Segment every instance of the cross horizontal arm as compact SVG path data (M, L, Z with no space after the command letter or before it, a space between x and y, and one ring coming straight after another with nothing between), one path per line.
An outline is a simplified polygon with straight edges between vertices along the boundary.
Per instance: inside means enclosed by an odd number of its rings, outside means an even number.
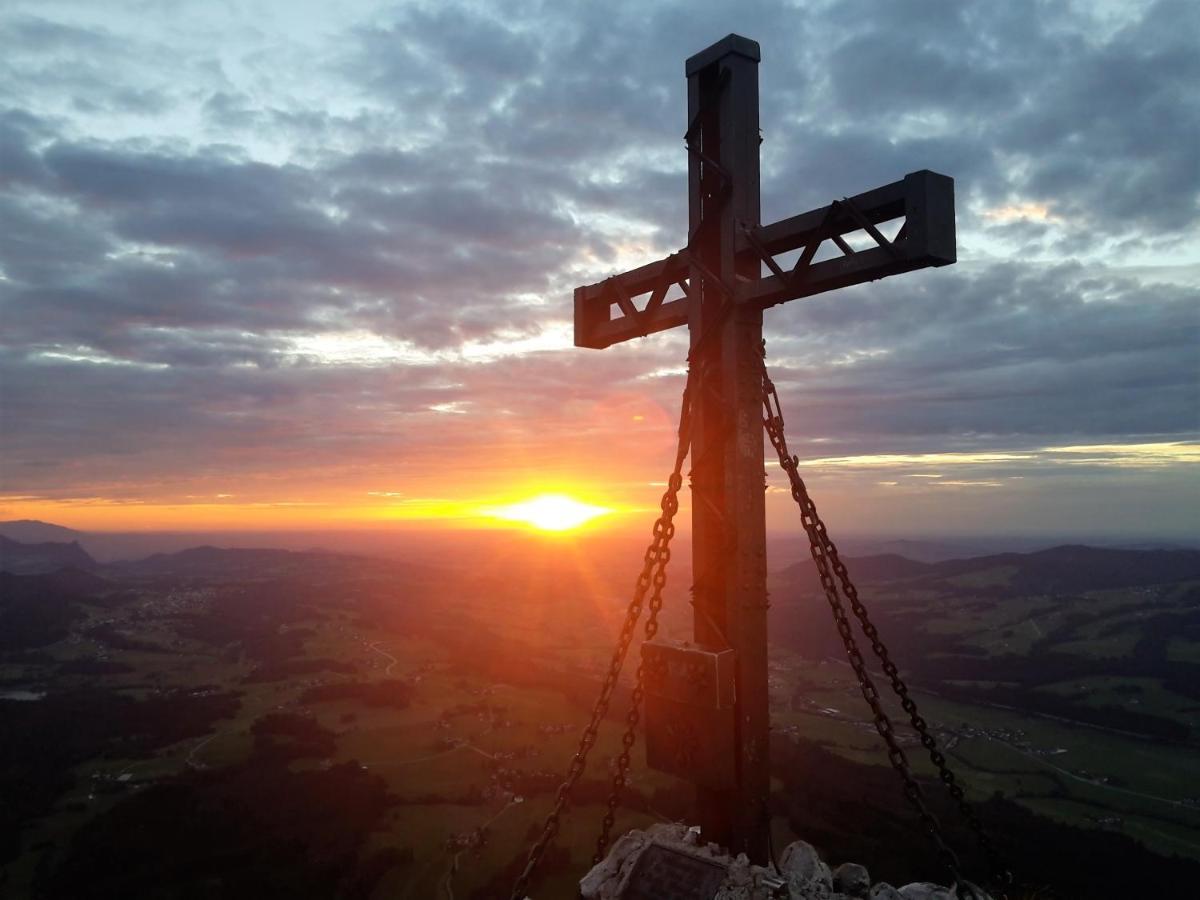
M773 274L738 286L737 300L764 308L799 298L926 267L949 265L956 261L953 179L924 169L886 186L756 229L744 229L742 237L749 248L762 257ZM858 230L866 231L877 245L855 252L842 237ZM895 239L888 241L874 226L901 217L905 221ZM822 242L830 241L840 249L843 255L812 263L812 259ZM790 272L782 269L773 257L801 248L805 249Z
M890 184L766 226L744 224L737 238L737 254L759 256L772 274L738 283L735 292L737 302L765 308L803 297L927 267L948 265L956 261L953 178L922 169ZM575 346L597 349L688 323L690 257L686 248L667 257L575 291ZM864 230L877 245L856 251L844 239L844 235ZM886 240L875 226L901 217L905 222L893 240ZM829 240L843 255L814 262L818 247ZM804 248L795 265L785 268L774 257ZM676 284L685 296L664 302L667 292ZM640 310L631 298L650 293L650 299ZM613 319L613 306L622 314Z
M689 266L687 250L677 253L593 285L576 288L574 294L575 346L601 349L626 340L686 324L688 319L688 282ZM642 311L634 307L630 316L631 298L648 292L652 294ZM683 291L684 297L664 302L666 293L676 284ZM615 320L610 318L613 304L625 314Z

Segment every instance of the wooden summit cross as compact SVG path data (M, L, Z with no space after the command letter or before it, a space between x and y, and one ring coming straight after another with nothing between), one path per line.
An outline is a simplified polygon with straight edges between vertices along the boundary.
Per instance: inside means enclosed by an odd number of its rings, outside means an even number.
M767 855L768 740L767 615L761 353L763 310L787 301L920 268L956 262L952 179L923 169L893 183L766 226L760 225L758 43L733 33L688 60L689 241L685 250L574 292L575 344L596 349L684 324L689 327L693 367L691 451L694 646L676 648L665 656L677 675L674 687L647 688L647 750L651 765L696 783L702 837L763 863ZM844 236L864 231L875 245L856 251ZM902 217L904 223L890 242L876 226ZM841 254L816 261L817 249L829 241ZM702 700L682 695L702 684L712 688ZM799 259L787 269L775 258L799 250ZM674 287L683 295L667 300Z

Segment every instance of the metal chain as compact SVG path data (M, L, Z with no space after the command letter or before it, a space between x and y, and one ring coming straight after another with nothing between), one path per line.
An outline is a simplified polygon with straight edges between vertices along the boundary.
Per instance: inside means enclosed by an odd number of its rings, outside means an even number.
M671 557L669 541L674 532L673 518L678 509L677 495L682 485L682 465L690 448L691 394L692 378L690 367L683 396L676 458L674 467L661 503L662 515L655 526L656 536L660 523L664 523L665 540L658 555L652 578L653 587L648 606L648 614L644 627L644 641L652 640L658 632L658 618L663 602L662 594L666 584L666 567ZM622 750L618 757L592 864L599 864L604 857L609 843L617 809L627 782L644 695L644 662L639 659L635 676L635 683L626 717L626 729L622 737Z
M868 671L837 589L831 569L830 542L815 506L798 471L798 459L789 453L783 429L783 420L776 391L763 362L763 378L764 426L790 483L791 492L801 511L802 524L809 538L811 551L825 596L830 606L849 661L856 675L861 692L871 709L875 728L887 746L889 762L904 782L903 794L917 812L924 830L935 846L939 857L958 883L962 882L958 859L943 837L940 825L926 804L920 787L913 775L905 753L897 741L892 722L882 707L879 693Z
M658 556L653 576L653 587L648 606L648 614L644 626L644 641L650 641L656 636L658 629L658 618L663 602L662 592L666 584L666 567L670 560L671 553L668 543L674 532L673 518L678 509L677 494L682 484L682 464L690 444L690 380L685 391L681 416L679 448L675 466L668 483L668 490L662 498L662 515L656 524L656 534L659 523L664 522L665 538ZM626 785L631 762L631 752L634 745L644 697L644 661L639 659L635 676L635 682L626 716L626 729L622 737L622 750L618 757L606 808L592 861L595 866L603 860L610 840L616 812Z
M917 706L889 653L855 587L834 543L816 510L816 505L808 498L812 520L822 546L853 612L892 687L913 728L937 770L937 775L958 807L959 813L970 828L988 859L996 876L1005 882L1012 880L1012 875L985 830L983 823L974 809L937 744L937 740L929 730L929 725L918 711ZM767 376L763 384L768 388L778 416L780 435L785 427L779 407L779 395L772 380ZM797 472L797 479L806 498L809 494Z
M571 793L585 770L587 757L596 741L599 726L606 714L639 620L647 593L651 593L650 605L651 616L646 625L647 637L652 636L651 621L657 631L657 615L662 603L661 593L666 581L665 568L670 558L669 544L675 533L673 519L678 509L678 494L682 486L682 466L690 445L690 430L692 375L689 369L682 400L675 465L660 503L661 513L653 525L652 540L643 557L643 563L600 692L564 780L557 791L553 808L545 820L542 833L531 848L524 868L513 887L510 900L523 900L530 879L546 850L559 831L561 815L569 802ZM606 844L612 817L627 775L632 742L627 731L622 765L615 778L602 838ZM640 704L642 671L639 663L635 693ZM630 730L636 725L636 704L631 712Z
M568 801L571 790L583 772L587 754L595 743L598 724L605 715L648 591L652 589L649 614L645 627L645 637L650 640L657 632L657 617L662 604L662 590L666 583L665 568L670 559L669 543L674 534L673 518L678 508L677 496L682 484L682 465L690 446L691 393L693 389L692 360L703 359L698 349L708 343L703 338L719 331L728 313L729 302L689 355L689 365L682 403L675 465L660 504L662 513L654 525L652 542L645 554L643 563L610 666L590 721L568 771L567 779L559 789L554 808L547 819L542 834L531 849L526 866L513 889L512 900L520 900L531 875L559 828L559 818ZM644 694L642 665L639 661L622 743L593 862L600 862L609 842L616 809L626 783ZM684 136L685 146L716 174L724 189L728 182L728 174L693 145L693 137L711 106L699 110ZM716 93L718 97L730 81L727 69L721 73ZM703 219L689 235L688 248L706 223ZM715 198L718 207L723 206L727 198L723 189Z
M988 858L995 876L1003 883L1013 882L1012 873L992 842L972 806L929 730L929 725L918 711L917 706L870 617L831 538L799 473L799 459L788 453L778 392L763 363L763 386L764 426L792 486L792 496L800 506L800 515L811 544L823 588L837 619L840 611L839 630L853 665L854 654L862 659L852 633L848 637L840 622L846 618L829 574L830 564L853 611L903 708L944 785ZM906 796L910 791L906 782Z

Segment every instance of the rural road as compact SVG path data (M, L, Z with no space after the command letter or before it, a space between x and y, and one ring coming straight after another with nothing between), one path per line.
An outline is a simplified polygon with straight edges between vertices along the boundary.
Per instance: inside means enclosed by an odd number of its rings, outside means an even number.
M391 675L395 666L398 662L397 658L393 656L385 651L380 649L378 645L383 641L377 641L365 645L370 649L389 660L389 663L384 672L385 675Z
M195 757L196 753L202 749L220 734L220 732L215 732L198 743L190 750L185 759L185 764L190 767L196 767L200 764Z
M458 870L459 860L466 848L458 850L453 856L450 867L442 886L445 890L446 900L454 900L453 879ZM523 803L523 799L514 798L510 800L480 828L481 831L487 829L505 813L510 807Z

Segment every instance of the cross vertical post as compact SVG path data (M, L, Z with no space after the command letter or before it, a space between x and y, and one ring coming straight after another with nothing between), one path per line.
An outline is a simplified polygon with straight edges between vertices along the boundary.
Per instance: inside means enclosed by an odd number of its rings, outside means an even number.
M652 767L687 779L696 785L702 837L764 864L768 850L769 747L762 341L763 310L787 302L920 269L955 263L954 179L923 169L902 179L766 225L760 223L758 43L732 34L687 60L690 230L685 249L574 291L575 345L599 349L687 324L690 337L694 643L647 641L643 646L647 759Z
M689 132L689 278L691 301L688 320L695 384L692 412L692 494L694 639L699 646L713 650L734 649L736 782L730 790L696 786L702 839L748 854L756 862L765 861L769 774L767 762L768 738L764 450L761 405L762 309L733 301L739 280L757 279L758 260L737 254L740 228L760 226L759 160L758 44L733 34L687 61Z

